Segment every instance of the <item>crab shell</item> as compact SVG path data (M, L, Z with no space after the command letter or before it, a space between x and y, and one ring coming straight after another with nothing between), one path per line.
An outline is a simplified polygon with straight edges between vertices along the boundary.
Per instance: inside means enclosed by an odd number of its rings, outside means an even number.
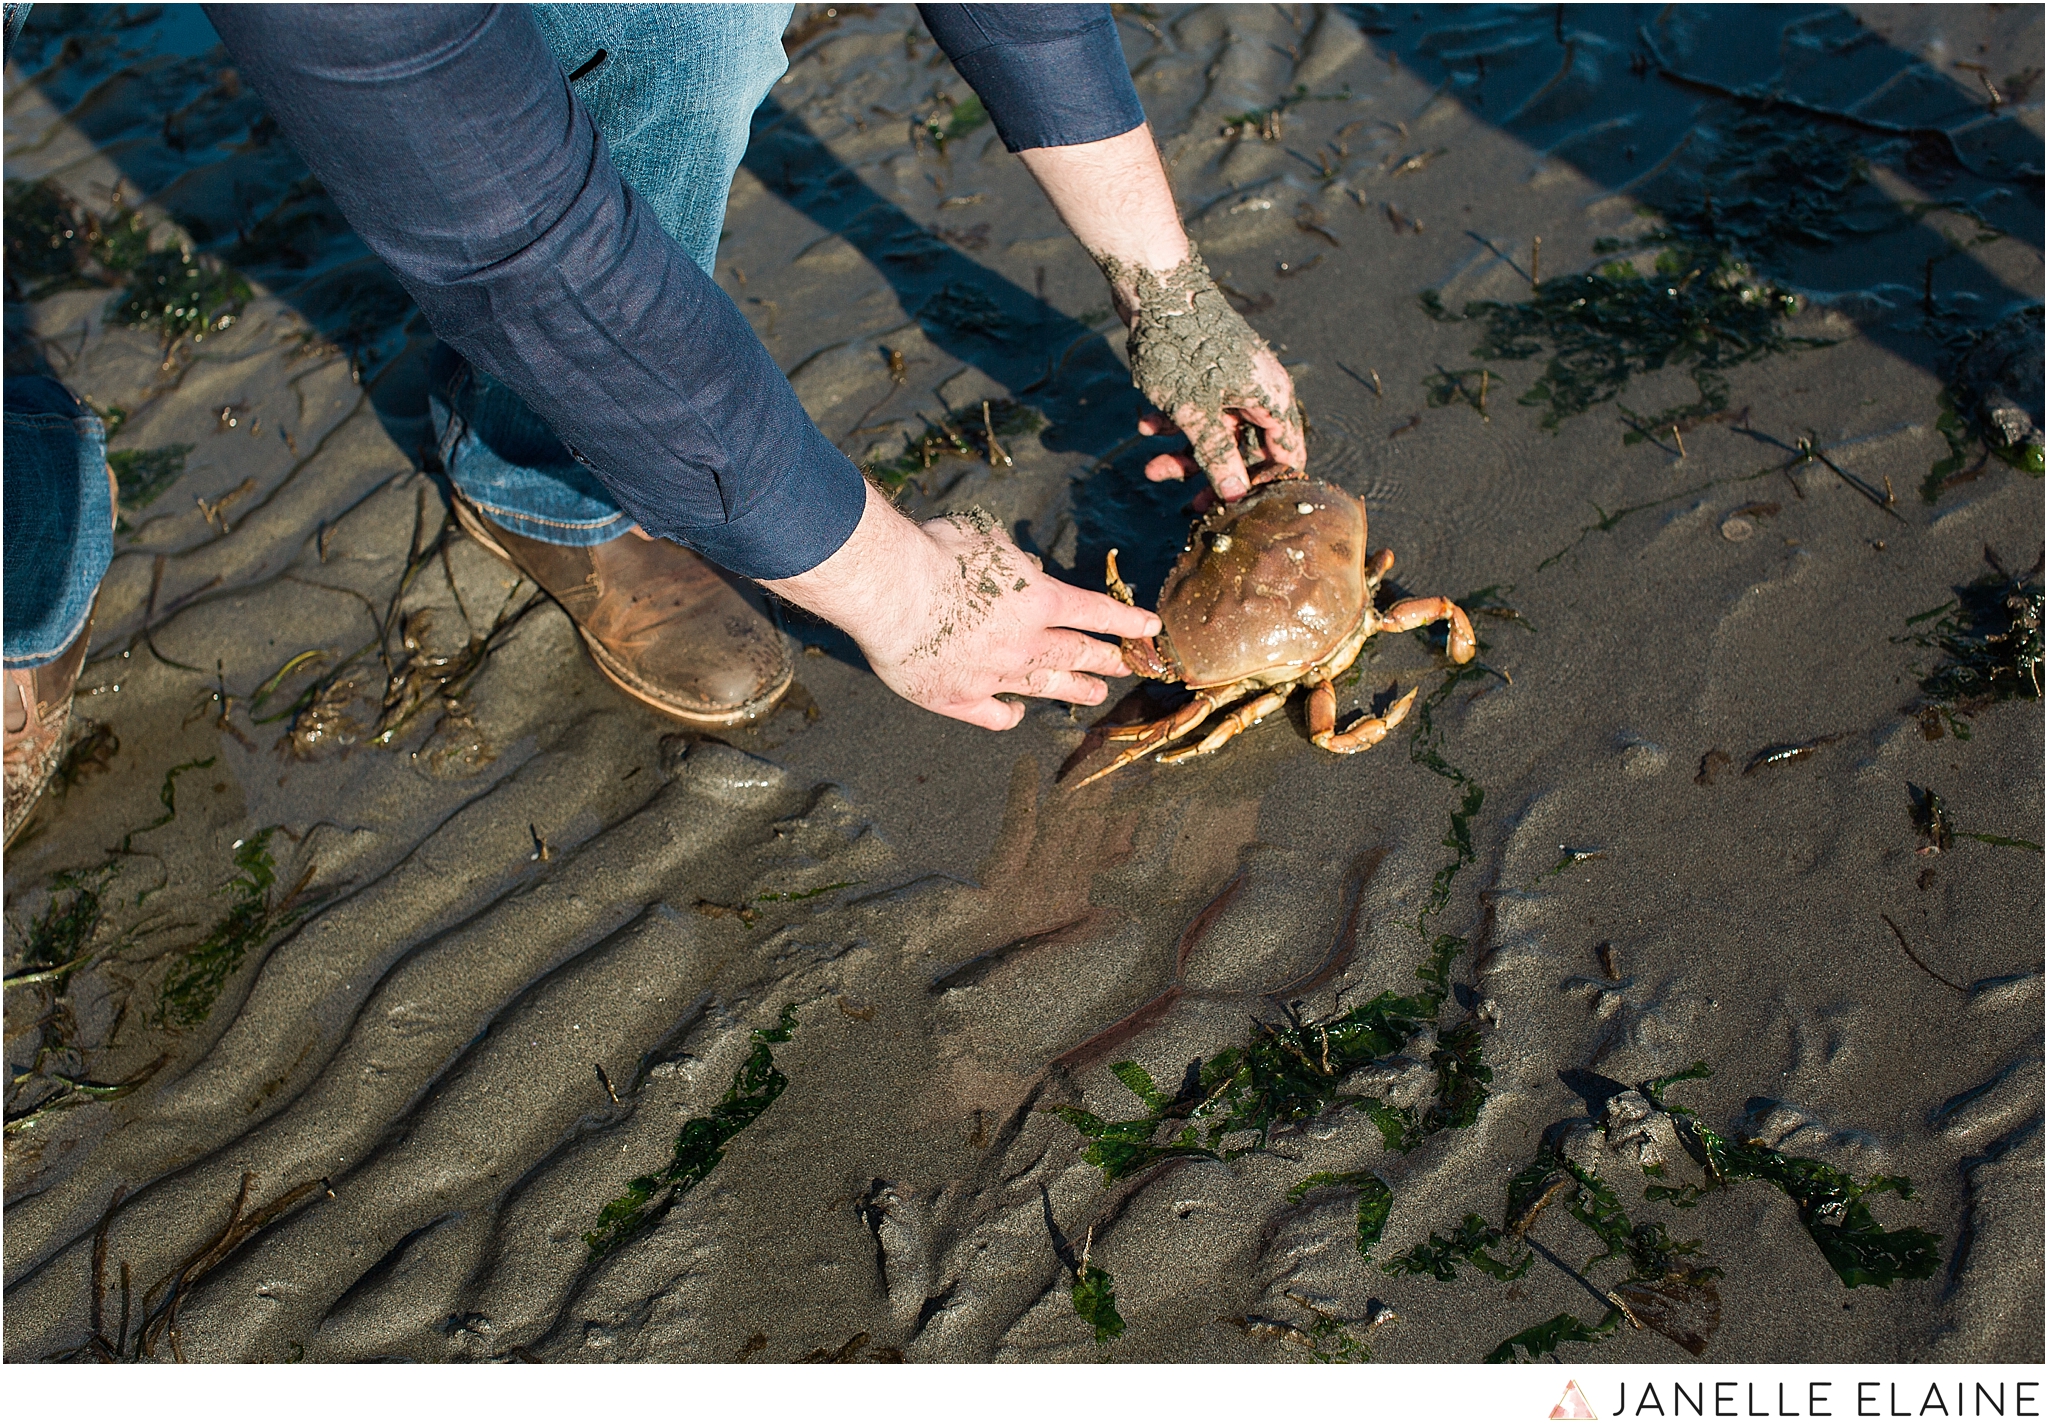
M1367 518L1363 504L1347 492L1312 477L1269 481L1238 501L1212 511L1192 527L1188 544L1163 584L1156 607L1164 628L1155 642L1161 656L1186 686L1200 689L1253 678L1270 685L1293 680L1337 652L1347 639L1371 632L1373 609L1366 564Z

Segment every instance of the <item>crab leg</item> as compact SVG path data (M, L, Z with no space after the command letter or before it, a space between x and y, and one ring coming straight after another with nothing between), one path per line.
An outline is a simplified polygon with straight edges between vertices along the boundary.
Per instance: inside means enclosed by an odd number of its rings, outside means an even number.
M1405 599L1384 612L1377 621L1379 629L1396 633L1415 629L1439 620L1448 620L1451 626L1447 643L1447 651L1452 661L1461 664L1471 660L1476 650L1476 641L1467 615L1458 605L1443 597Z
M1229 713L1217 726L1196 745L1159 754L1158 762L1171 764L1214 752L1237 735L1283 707L1295 686L1287 684L1267 690Z
M1379 742L1408 715L1418 691L1412 689L1387 710L1385 716L1360 718L1341 733L1335 732L1335 695L1330 682L1326 679L1311 692L1308 712L1311 740L1317 747L1333 753L1348 754L1364 750Z
M1133 673L1167 682L1177 682L1177 676L1162 658L1150 637L1124 638L1120 643L1127 668ZM1118 601L1135 608L1136 602L1127 584L1121 579L1117 564L1118 551L1113 548L1106 555L1106 586L1109 594Z
M1214 712L1218 701L1212 693L1201 693L1194 696L1187 705L1160 719L1146 724L1114 727L1101 731L1107 741L1130 743L1113 761L1076 784L1076 788L1083 787L1124 767L1191 731Z

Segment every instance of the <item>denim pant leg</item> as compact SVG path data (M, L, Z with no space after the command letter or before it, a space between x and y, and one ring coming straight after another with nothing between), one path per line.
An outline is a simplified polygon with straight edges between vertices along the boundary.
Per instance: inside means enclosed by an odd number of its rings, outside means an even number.
M751 115L788 65L780 41L793 7L786 4L603 5L541 4L530 10L536 25L566 75L603 136L616 168L675 240L707 273L713 272L730 184L749 139ZM633 525L593 474L572 459L546 426L516 395L443 345L430 363L430 404L442 459L456 488L500 525L530 538L562 545L596 545L626 532Z
M98 587L111 562L113 513L107 475L105 434L100 420L52 377L31 375L4 378L4 445L0 445L0 507L4 507L4 547L0 547L0 576L4 576L4 667L27 668L52 662L76 640L85 626Z

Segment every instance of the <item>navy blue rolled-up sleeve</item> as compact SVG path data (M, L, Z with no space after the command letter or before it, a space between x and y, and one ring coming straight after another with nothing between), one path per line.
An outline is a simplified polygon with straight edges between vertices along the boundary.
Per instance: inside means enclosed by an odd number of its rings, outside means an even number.
M922 4L917 8L931 34L964 79L974 88L1009 151L1067 146L1115 137L1137 128L1146 120L1126 64L1109 5L1075 4Z
M759 579L802 574L835 552L858 524L866 496L859 472L812 424L780 370L729 299L678 246L612 166L605 144L525 12L514 7L437 5L207 5L206 12L245 78L361 237L404 284L440 337L519 394L648 532L691 546L731 571Z

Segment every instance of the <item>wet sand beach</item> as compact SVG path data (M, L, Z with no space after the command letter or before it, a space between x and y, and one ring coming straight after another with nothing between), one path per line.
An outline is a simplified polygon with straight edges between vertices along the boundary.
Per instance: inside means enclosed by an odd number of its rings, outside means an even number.
M454 527L425 414L426 324L283 143L193 7L36 6L6 74L7 334L109 420L123 515L60 779L6 857L5 1359L729 1361L2040 1361L2042 1340L2042 9L1998 6L1119 6L1118 28L1192 237L1289 368L1310 420L1311 472L1362 497L1399 594L1460 599L1483 648L1454 669L1436 631L1375 637L1339 714L1419 688L1415 713L1378 748L1340 759L1310 746L1299 701L1209 758L1079 782L1108 756L1090 730L1171 707L1182 692L1123 680L1101 709L1039 704L1002 736L939 719L891 696L843 635L787 610L800 683L757 728L692 740L606 683L560 611ZM986 509L1059 577L1100 589L1107 550L1148 600L1183 543L1190 487L1148 485L1122 338L1103 283L906 6L801 7L733 193L717 273L824 431L920 515Z

